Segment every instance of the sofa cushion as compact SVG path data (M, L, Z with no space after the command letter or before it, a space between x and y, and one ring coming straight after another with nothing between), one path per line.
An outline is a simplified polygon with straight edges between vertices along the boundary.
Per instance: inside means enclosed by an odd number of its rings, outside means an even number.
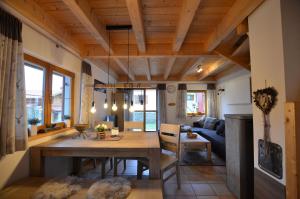
M224 137L225 135L225 121L223 120L219 120L219 121L216 128L216 134L217 134Z
M201 116L195 123L197 123L197 127L203 128L206 117L205 115Z
M210 117L206 117L203 127L203 128L211 130L214 130L217 122L219 121L215 118Z

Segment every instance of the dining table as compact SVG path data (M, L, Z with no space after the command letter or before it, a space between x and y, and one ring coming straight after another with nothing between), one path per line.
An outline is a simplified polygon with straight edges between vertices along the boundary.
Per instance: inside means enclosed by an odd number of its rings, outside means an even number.
M37 176L44 177L45 161L45 157L91 157L95 158L106 157L136 157L147 158L149 161L149 179L160 179L160 146L158 132L119 132L120 140L100 140L95 137L97 136L90 136L86 139L75 137L71 135L67 136L64 136L30 147L30 172L31 176Z

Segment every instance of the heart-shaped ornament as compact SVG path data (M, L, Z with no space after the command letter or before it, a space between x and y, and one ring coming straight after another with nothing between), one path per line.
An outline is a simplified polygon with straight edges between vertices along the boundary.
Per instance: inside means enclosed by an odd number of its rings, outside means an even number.
M255 105L265 114L268 115L273 107L274 108L275 104L276 106L278 92L277 92L275 88L271 87L267 87L269 88L259 89L257 91L253 92L254 96L253 97Z

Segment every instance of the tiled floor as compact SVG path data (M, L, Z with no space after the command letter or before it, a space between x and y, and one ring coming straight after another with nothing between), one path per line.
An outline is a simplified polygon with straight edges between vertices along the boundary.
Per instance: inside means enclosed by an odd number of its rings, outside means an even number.
M181 178L182 184L180 190L177 189L176 178L175 176L165 183L164 190L165 198L168 199L231 199L235 198L226 187L226 170L224 166L180 166L181 172ZM119 164L118 169L118 174L129 177L134 178L136 177L136 161L128 160L127 163L127 169L123 172L123 163ZM143 178L147 178L149 173L145 172ZM113 174L111 170L108 175L110 176Z

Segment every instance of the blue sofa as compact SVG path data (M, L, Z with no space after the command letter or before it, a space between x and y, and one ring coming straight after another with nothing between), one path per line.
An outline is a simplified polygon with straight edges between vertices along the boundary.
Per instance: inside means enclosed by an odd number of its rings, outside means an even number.
M224 160L226 159L225 137L225 121L223 120L218 120L213 130L208 129L204 128L203 127L199 122L194 122L193 124L192 131L196 133L197 133L211 142L212 146L212 151L218 155L218 156Z

